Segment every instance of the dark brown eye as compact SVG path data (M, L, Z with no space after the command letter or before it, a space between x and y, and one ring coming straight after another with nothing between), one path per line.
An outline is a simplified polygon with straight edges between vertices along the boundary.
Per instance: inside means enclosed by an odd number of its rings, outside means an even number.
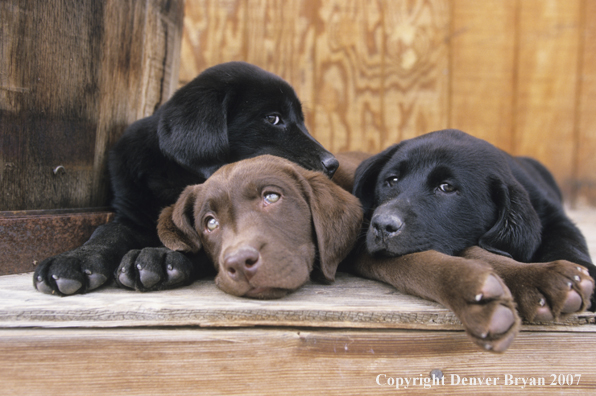
M447 193L451 193L455 191L455 187L451 185L448 183L441 183L439 186L439 188L442 192Z
M392 177L388 177L385 181L386 186L392 187L393 186L399 181L399 178L396 176L390 176Z
M281 122L281 118L276 114L272 114L265 116L266 121L273 125L279 125Z

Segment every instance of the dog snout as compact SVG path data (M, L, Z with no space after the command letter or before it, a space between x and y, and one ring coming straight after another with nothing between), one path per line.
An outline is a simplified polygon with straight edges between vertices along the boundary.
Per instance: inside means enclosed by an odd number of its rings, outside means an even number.
M339 167L339 161L332 155L328 155L321 160L321 163L324 169L325 174L330 178L333 177L334 174Z
M249 281L257 272L262 260L259 252L255 248L249 247L242 247L226 255L224 259L223 266L229 277L236 281L240 281L244 280Z
M399 234L402 229L404 224L401 218L394 214L374 215L371 221L371 225L376 235L384 240L391 238Z

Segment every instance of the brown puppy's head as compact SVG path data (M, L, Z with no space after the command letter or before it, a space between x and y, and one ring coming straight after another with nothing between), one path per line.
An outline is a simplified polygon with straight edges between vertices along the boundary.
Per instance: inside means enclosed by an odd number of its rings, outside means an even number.
M360 229L362 213L358 199L336 185L321 173L309 171L283 158L266 155L223 166L203 184L186 187L176 204L162 210L158 225L158 233L165 246L173 250L196 253L203 248L218 272L216 283L224 291L232 295L260 298L278 298L298 288L306 282L313 270L321 274L324 281L333 282L337 267L353 247Z

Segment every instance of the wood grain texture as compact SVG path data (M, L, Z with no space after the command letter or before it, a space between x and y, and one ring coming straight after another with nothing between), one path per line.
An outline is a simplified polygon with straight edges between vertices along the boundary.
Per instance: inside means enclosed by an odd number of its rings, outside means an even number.
M228 60L246 60L279 74L291 83L304 103L308 129L330 151L358 150L373 153L401 140L446 127L461 128L514 154L535 156L553 171L569 202L596 204L596 183L593 170L596 147L592 131L594 122L593 43L594 6L592 1L491 0L482 2L433 0L348 0L230 0L221 2L205 1L187 2L181 75L188 69L186 81L205 68Z
M38 329L0 330L0 379L3 395L78 395L82 394L139 395L175 394L180 395L220 395L224 394L265 395L273 394L296 395L320 394L329 395L400 394L404 392L417 394L438 393L448 395L552 394L581 395L591 394L596 386L596 367L589 361L596 351L596 341L592 334L570 333L521 333L507 352L501 355L490 354L479 350L467 340L464 332L409 331L405 330L375 331L304 329L169 329L44 330ZM440 369L445 377L444 385L437 384L428 389L418 383L407 388L387 385L388 378L427 378L432 370ZM553 375L579 374L579 385L551 385ZM544 386L524 386L520 380L517 385L504 382L507 375L513 378L544 378ZM463 377L469 382L474 378L496 378L495 385L461 385Z
M71 208L106 206L108 202L108 187L105 164L107 150L129 123L154 111L155 107L168 98L178 81L180 44L184 2L180 0L116 1L97 2L88 0L75 2L63 0L39 1L9 0L0 3L0 123L0 210ZM65 172L53 172L58 166Z
M561 2L554 0L520 1L519 28L519 48L515 119L514 154L531 156L547 164L567 196L571 194L573 185L572 178L573 172L575 140L574 130L580 29L579 31L580 0Z
M585 0L581 15L582 36L581 47L581 64L577 110L576 130L575 164L577 171L575 177L577 184L576 197L580 206L596 206L596 73L596 2Z
M517 0L494 0L479 2L471 0L458 0L453 3L453 24L451 42L451 67L452 73L450 81L451 100L450 111L450 126L460 129L486 140L511 153L513 146L512 141L515 74L515 43L517 36Z
M311 327L380 328L454 330L462 330L460 322L451 312L439 304L397 292L392 286L340 273L333 285L324 285L309 283L290 295L278 300L255 300L231 296L218 289L212 280L198 281L187 287L173 290L148 293L137 293L109 286L93 293L62 298L37 292L31 285L31 273L0 277L0 328L15 327L125 327L168 326L233 327L254 326L296 326ZM523 329L530 330L596 332L596 314L584 312L556 325L528 325Z
M383 10L386 41L385 45L383 91L384 95L383 100L385 123L387 137L383 143L384 147L431 131L449 127L448 115L449 103L449 81L451 72L449 68L449 43L452 2L440 0L421 0L419 1L385 1Z

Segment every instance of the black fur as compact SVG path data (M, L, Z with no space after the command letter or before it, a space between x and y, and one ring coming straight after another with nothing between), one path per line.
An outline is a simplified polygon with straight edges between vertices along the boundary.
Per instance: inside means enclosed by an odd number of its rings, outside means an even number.
M478 245L490 251L511 257L521 262L546 262L562 259L586 266L592 277L596 276L596 268L592 263L584 237L564 212L561 193L552 176L546 168L533 159L511 156L488 143L457 130L442 130L401 142L362 162L356 172L353 192L362 202L368 227L366 234L366 247L370 254L380 256L399 256L419 251L434 250L455 256L465 248Z
M151 116L133 123L116 144L109 156L109 168L114 196L113 204L116 214L114 222L98 228L89 241L79 248L45 260L38 267L34 276L34 284L40 291L62 295L86 292L102 285L109 279L125 254L131 250L161 246L156 231L156 223L161 209L174 203L185 186L201 183L222 165L263 154L270 154L284 157L308 169L323 171L331 177L338 166L337 160L310 135L305 126L301 105L292 87L279 77L247 63L230 62L207 69L191 82L179 90ZM188 274L190 268L197 267L179 253L160 249L158 254L133 252L126 257L130 269L130 256L153 257L166 263L180 263L174 272ZM187 283L192 277L166 279L161 278L154 285L137 287L143 291ZM129 274L133 283L147 274L141 271L146 266L155 268L155 263L138 262L132 268L142 267L134 274Z

